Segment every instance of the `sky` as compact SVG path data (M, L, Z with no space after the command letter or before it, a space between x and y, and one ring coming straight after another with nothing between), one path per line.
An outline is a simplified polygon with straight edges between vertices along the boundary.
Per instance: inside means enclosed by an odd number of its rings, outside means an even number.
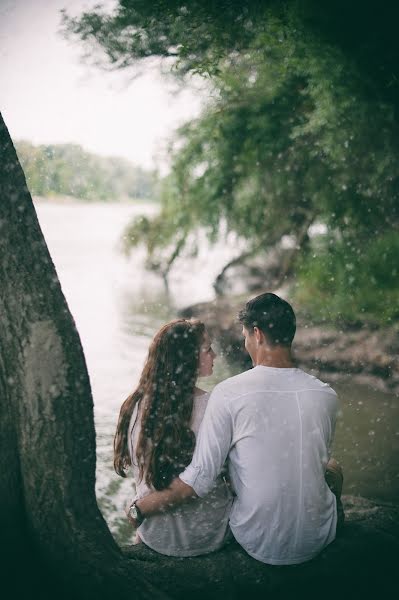
M64 143L77 143L89 151L106 156L122 156L145 168L160 167L164 172L167 164L165 158L166 142L177 126L197 115L204 101L204 91L198 92L198 82L176 94L176 84L161 75L157 66L147 69L141 77L133 79L129 71L108 73L82 62L83 47L75 42L65 40L59 32L61 9L67 7L69 14L77 15L85 8L98 4L98 0L0 0L0 109L13 140L25 139L37 144Z

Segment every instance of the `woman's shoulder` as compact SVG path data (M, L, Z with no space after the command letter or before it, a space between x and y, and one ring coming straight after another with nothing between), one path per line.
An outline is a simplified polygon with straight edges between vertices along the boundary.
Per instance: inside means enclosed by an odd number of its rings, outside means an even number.
M197 406L199 408L204 407L204 411L208 403L210 396L210 392L207 392L198 388L196 389L198 390L194 395L194 400L193 404L194 410Z
M198 390L194 396L193 408L191 420L191 428L195 434L197 434L201 423L204 416L207 405L210 397L210 393L203 390Z
M196 387L194 391L194 398L197 398L208 397L209 399L210 393L200 388Z

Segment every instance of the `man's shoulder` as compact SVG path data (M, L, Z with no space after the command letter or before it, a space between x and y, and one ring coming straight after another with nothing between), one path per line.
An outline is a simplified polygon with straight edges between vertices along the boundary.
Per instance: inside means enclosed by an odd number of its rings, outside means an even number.
M212 396L216 396L225 397L226 399L230 399L239 395L247 391L248 383L253 379L252 369L248 370L228 378L216 385L212 393Z
M216 400L229 402L241 396L247 395L253 391L259 392L260 390L269 391L278 391L285 392L294 391L299 393L308 391L319 392L323 394L328 394L337 397L335 390L329 384L322 381L313 375L299 369L293 369L288 373L283 373L281 369L276 379L276 373L267 373L267 378L263 372L257 372L257 369L250 369L224 380L215 386L211 397Z
M337 396L336 392L328 383L324 382L313 375L304 371L300 370L301 378L301 383L304 390L315 390L331 394Z

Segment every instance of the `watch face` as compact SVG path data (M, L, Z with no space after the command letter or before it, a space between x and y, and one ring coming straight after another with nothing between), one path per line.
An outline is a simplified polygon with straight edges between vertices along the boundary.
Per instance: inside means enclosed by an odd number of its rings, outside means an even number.
M138 511L135 505L132 505L129 510L129 513L132 518L136 520L138 519L139 515L138 516Z

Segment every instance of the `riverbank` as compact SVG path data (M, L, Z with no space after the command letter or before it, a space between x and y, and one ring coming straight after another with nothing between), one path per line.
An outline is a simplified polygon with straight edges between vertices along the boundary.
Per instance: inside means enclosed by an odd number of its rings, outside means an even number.
M376 390L392 393L399 396L399 332L393 327L385 327L377 328L366 325L356 328L342 328L329 324L313 324L306 315L298 311L297 316L297 332L294 342L294 353L298 366L317 376L332 381L351 382L369 386ZM238 364L244 368L250 364L243 346L241 327L235 318L249 296L245 295L227 298L222 297L210 302L196 304L179 311L183 316L200 318L206 323L212 337L219 342L222 351L229 361Z

